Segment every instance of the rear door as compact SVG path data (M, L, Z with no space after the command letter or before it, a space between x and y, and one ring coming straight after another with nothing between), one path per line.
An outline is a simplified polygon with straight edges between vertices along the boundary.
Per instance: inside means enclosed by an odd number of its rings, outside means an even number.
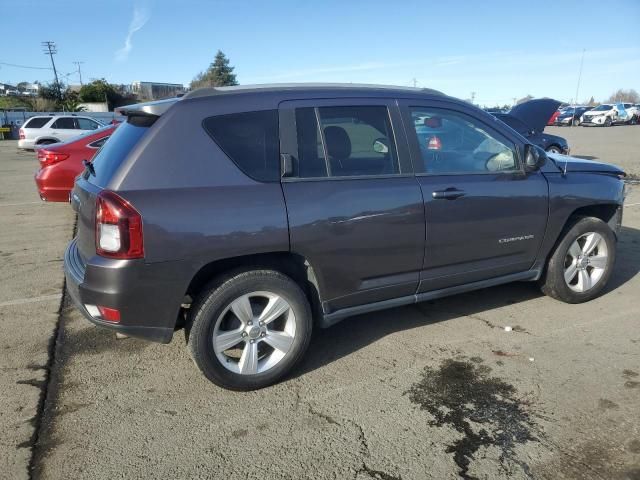
M125 159L153 122L153 117L147 123L127 121L118 126L110 137L110 141L105 143L92 160L92 169L86 169L77 179L70 196L71 205L78 214L77 237L78 246L81 257L85 261L95 255L95 232L96 198L100 191L107 186Z
M285 164L291 166L290 171L285 171L282 183L288 214L291 250L307 258L314 270L322 295L324 312L415 294L423 259L425 231L424 210L420 188L413 174L398 109L394 101L383 99L338 99L291 102L283 102L280 106L281 153Z
M80 131L78 130L76 120L72 117L62 117L55 120L51 127L52 129L51 134L61 141L69 139L76 136L80 134Z
M512 135L489 115L478 116L473 110L443 102L425 102L405 101L402 110L411 148L414 166L424 199L426 222L426 247L419 291L423 292L525 271L533 264L545 230L548 212L548 189L546 180L540 172L526 173L521 161L524 145L516 135Z

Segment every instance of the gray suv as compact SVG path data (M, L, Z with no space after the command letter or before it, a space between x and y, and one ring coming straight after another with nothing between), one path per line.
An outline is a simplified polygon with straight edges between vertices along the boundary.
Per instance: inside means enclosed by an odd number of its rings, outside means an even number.
M70 200L78 215L77 237L70 242L65 257L66 286L78 309L94 324L136 337L168 344L177 328L185 328L193 360L211 382L237 391L259 388L277 382L300 361L310 341L313 328L330 326L347 317L514 281L538 281L547 295L569 303L585 302L601 294L612 272L624 195L623 171L611 165L546 154L487 112L433 90L349 85L269 85L201 89L180 98L122 108L127 118L76 181Z

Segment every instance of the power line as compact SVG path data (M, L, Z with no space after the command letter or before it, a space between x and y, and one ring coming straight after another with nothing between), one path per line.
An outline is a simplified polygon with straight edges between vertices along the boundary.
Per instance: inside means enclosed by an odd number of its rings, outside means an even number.
M28 66L16 64L8 63L4 62L0 62L0 65L10 66L12 67L29 69L44 70L52 70L52 68L50 67L40 67Z
M62 101L62 96L60 86L56 69L53 57L54 54L57 54L57 49L55 43L51 41L46 41L41 44L45 48L44 53L49 55L50 57L54 73L58 94L58 98Z

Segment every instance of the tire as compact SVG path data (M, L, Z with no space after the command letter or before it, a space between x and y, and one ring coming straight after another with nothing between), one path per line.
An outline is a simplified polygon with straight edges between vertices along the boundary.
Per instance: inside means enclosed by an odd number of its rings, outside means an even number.
M574 118L573 121L573 126L580 126L581 124L580 118Z
M562 153L561 149L558 146L554 145L550 145L546 150L546 152L551 153L562 154Z
M603 125L606 127L611 127L612 125L612 121L610 117L607 117Z
M606 286L612 273L616 252L616 239L613 232L606 223L596 217L577 217L572 225L566 231L548 261L545 275L541 287L543 293L558 300L568 303L582 303L598 297ZM590 251L591 242L597 242ZM587 261L581 258L587 252Z
M197 366L210 381L219 386L230 390L245 391L259 389L273 384L283 378L301 359L309 344L313 326L311 310L307 298L301 289L291 278L272 270L251 270L232 273L208 285L199 296L190 310L188 340L192 356ZM220 348L213 349L216 341L220 343ZM264 325L259 320L263 314L265 319ZM271 319L268 311L275 312Z

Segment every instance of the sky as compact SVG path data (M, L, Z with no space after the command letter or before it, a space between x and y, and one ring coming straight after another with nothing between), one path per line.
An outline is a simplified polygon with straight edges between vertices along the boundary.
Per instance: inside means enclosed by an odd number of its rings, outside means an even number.
M578 90L578 100L604 100L618 88L640 90L640 0L470 1L453 0L387 1L332 0L210 1L173 0L45 1L21 0L19 9L13 0L0 0L0 82L53 81L49 57L44 55L41 42L49 40L57 44L56 66L67 84L79 84L76 61L80 61L83 82L103 78L112 83L130 83L137 80L188 84L198 72L207 68L219 48L228 56L240 83L307 82L356 82L427 87L486 106L509 104L527 94L570 102ZM578 86L582 58L582 75Z

